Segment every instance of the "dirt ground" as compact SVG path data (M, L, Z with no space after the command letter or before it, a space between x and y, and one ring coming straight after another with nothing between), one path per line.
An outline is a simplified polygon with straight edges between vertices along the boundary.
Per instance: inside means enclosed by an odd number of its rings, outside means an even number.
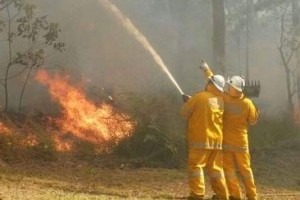
M126 165L107 165L99 163L91 165L84 162L76 162L59 161L55 162L43 162L21 163L9 164L3 163L0 172L0 197L4 200L61 199L66 200L101 199L184 199L189 193L187 185L187 177L184 169L138 168L126 167ZM279 199L286 200L300 200L300 151L282 150L273 151L272 150L256 153L255 151L252 156L254 172L260 196L260 199L273 200ZM208 186L207 196L212 194Z

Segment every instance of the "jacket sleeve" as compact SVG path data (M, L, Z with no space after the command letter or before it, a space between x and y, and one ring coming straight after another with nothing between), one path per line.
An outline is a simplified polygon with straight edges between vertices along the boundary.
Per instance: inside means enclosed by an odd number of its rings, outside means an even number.
M211 69L209 68L205 70L204 69L204 74L207 79L208 79L212 76L214 75Z
M186 118L188 118L192 115L196 101L197 101L195 96L193 96L185 103L184 103L181 109L181 115Z
M259 113L259 112L257 108L254 103L250 100L249 101L249 109L248 120L248 124L251 125L255 125L258 119Z

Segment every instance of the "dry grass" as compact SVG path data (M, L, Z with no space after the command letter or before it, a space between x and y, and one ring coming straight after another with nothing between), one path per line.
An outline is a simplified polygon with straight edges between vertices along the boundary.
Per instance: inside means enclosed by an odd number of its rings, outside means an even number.
M59 162L46 162L18 164L2 166L0 172L0 197L5 200L60 199L66 200L69 199L75 200L88 199L171 199L181 199L188 195L189 191L186 182L186 177L185 170L153 169L149 169L145 168L139 169L120 168L116 166L112 167L104 167L100 164L94 165L78 162L57 161ZM268 152L253 155L255 174L261 199L272 200L270 199L295 200L300 199L299 152L289 150ZM208 194L212 194L209 189Z
M161 169L117 169L99 168L94 166L82 165L75 165L69 164L65 165L40 163L39 165L28 165L24 166L20 165L10 166L3 167L0 174L0 185L1 197L4 199L122 199L126 198L133 199L151 199L155 197L171 199L174 197L179 197L187 193L185 181L185 175L184 171Z

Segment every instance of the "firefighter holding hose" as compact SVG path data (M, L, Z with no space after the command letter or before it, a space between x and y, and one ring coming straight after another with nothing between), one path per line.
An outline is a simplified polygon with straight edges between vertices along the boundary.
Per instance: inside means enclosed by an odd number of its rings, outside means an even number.
M222 152L222 133L224 104L223 101L223 88L225 84L224 76L214 75L209 78L205 90L197 93L191 97L183 94L183 99L185 102L181 110L181 114L188 119L187 137L188 141L188 179L191 192L188 199L193 200L203 200L205 193L204 168L206 168L211 181L212 188L216 195L211 198L214 200L228 200L228 193L226 187L226 183L222 167L223 163Z
M250 158L248 140L248 125L254 125L257 121L259 112L253 102L242 93L245 86L245 80L239 76L233 76L228 82L228 93L224 92L223 95L224 104L223 131L223 149L224 155L223 166L228 189L229 190L230 200L241 200L242 198L241 190L237 176L237 171L239 172L245 185L246 195L248 200L257 200L257 193L252 170L250 163ZM200 67L204 72L207 78L210 79L214 75L206 62L203 59Z

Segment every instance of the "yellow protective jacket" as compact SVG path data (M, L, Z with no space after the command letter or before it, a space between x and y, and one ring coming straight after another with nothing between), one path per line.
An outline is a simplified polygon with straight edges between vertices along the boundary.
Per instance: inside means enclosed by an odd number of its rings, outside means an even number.
M248 98L247 98L242 94L238 96L232 96L226 93L223 93L224 106L223 125L223 149L225 150L241 152L249 152L248 137L248 126L255 124L258 118L258 111L255 106L253 102ZM205 71L206 78L207 76L208 78L213 75L212 71L209 69Z
M181 112L182 116L186 117L188 120L187 134L188 144L190 149L222 149L222 123L224 107L222 93L215 88L212 84L208 84L205 91L198 92L189 99L182 107Z

